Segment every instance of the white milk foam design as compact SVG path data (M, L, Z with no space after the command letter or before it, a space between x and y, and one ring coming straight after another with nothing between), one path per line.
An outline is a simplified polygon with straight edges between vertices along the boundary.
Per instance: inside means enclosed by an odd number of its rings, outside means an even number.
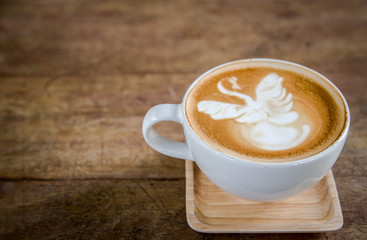
M291 126L299 117L298 112L292 111L293 102L291 93L287 94L286 89L282 87L283 78L278 76L276 73L271 73L261 80L256 89L256 101L249 96L235 91L242 88L238 85L236 77L225 78L218 82L217 86L219 91L226 95L237 97L244 100L245 105L232 104L216 101L202 101L197 104L199 112L203 112L210 115L212 119L216 120L227 119L233 119L237 122L245 124L247 127L240 130L243 136L252 144L264 150L285 150L296 146L303 142L307 137L310 131L310 127L305 124L301 126ZM221 82L228 80L232 85L233 91L226 89Z

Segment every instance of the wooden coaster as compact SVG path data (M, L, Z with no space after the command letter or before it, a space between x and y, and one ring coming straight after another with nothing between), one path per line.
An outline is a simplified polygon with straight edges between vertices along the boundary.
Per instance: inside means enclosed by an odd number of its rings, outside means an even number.
M312 188L296 196L281 201L273 202L258 202L242 199L232 195L222 190L210 181L201 171L193 161L186 161L186 203L187 221L191 228L199 232L214 233L253 233L290 232L320 232L336 230L341 228L343 224L343 218L337 191L333 175L331 169L323 179Z

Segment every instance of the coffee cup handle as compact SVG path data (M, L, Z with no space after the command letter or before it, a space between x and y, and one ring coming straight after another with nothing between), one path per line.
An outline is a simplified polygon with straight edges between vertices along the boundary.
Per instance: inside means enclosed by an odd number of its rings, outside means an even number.
M182 124L179 109L182 106L179 104L161 104L153 107L147 112L144 118L143 123L142 129L144 138L147 143L154 149L159 152L163 154L171 157L189 160L193 160L193 157L186 142L174 141L160 135L151 127L157 123L163 121L173 121Z

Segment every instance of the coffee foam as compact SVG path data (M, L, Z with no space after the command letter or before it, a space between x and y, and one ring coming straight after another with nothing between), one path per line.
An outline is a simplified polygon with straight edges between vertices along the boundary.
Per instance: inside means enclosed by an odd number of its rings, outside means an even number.
M243 137L247 139L251 144L265 150L282 150L291 148L296 146L303 142L307 137L310 131L310 127L306 124L301 125L294 124L300 116L297 112L291 111L293 104L291 92L287 94L286 89L282 86L283 78L274 73L270 73L262 79L256 88L256 99L252 99L250 96L239 92L241 88L237 83L238 77L225 78L219 81L217 85L218 90L223 94L243 99L244 103L242 105L227 103L219 101L207 100L201 101L197 104L199 112L203 112L210 115L213 120L232 119L239 123L243 123L247 130L242 132ZM226 89L223 85L224 81L231 82L233 90Z
M220 151L238 157L256 161L273 162L283 162L292 161L313 155L321 151L334 142L340 134L345 124L344 108L339 106L327 90L313 79L304 76L290 71L276 69L268 67L250 67L252 68L228 70L201 80L193 88L188 95L186 103L186 114L191 126L200 137L209 144Z

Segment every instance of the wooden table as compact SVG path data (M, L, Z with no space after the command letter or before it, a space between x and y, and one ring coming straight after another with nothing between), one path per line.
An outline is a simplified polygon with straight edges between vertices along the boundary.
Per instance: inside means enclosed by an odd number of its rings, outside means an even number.
M116 1L10 0L0 2L0 225L1 239L217 239L365 239L367 234L367 92L367 1L198 1L192 0L170 1ZM349 104L352 117L350 134L343 152L333 168L344 218L344 228L334 232L307 234L202 234L191 230L186 221L184 161L170 158L155 152L144 142L141 132L142 119L149 108L160 103L179 103L190 83L203 72L219 64L232 60L252 57L263 57L283 59L309 66L330 78L344 94ZM157 128L159 132L175 139L183 139L180 126L173 124L160 124Z

